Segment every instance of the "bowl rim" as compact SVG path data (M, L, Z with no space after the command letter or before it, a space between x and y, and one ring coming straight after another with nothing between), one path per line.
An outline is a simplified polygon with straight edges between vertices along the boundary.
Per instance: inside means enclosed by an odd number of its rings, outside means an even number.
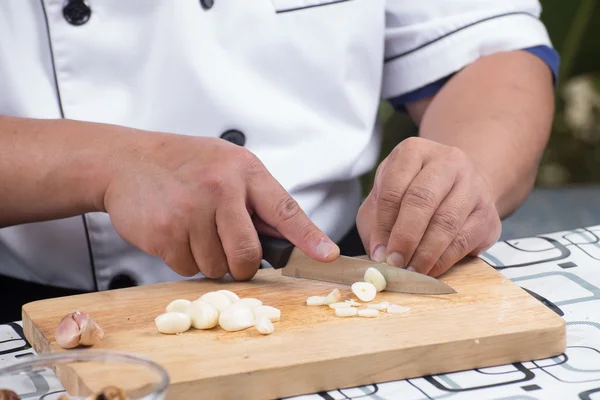
M112 350L81 349L48 353L39 353L30 358L7 365L0 368L0 376L22 372L26 369L38 367L50 367L55 363L95 361L103 361L119 363L134 364L147 367L155 372L161 378L156 388L152 393L158 395L165 396L170 382L170 378L166 369L156 362L145 356L134 353Z

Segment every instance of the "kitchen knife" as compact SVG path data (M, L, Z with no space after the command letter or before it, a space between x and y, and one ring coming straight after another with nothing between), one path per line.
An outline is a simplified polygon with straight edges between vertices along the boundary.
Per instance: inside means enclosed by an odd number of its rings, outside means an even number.
M403 269L358 258L342 256L331 262L321 262L311 258L287 240L259 235L263 254L263 260L267 261L273 268L282 270L282 275L290 277L310 279L348 285L358 281L364 281L364 275L366 270L371 267L375 268L382 273L386 281L386 291L414 294L423 294L432 295L457 293L453 288L441 281L432 277Z

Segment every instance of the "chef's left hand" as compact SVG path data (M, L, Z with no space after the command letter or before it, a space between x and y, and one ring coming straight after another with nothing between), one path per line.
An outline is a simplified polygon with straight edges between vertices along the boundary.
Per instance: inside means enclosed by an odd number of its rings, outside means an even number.
M409 138L400 143L378 167L373 188L360 209L357 218L357 227L366 250L374 261L387 263L402 268L412 268L418 272L436 277L447 271L450 267L468 255L477 255L491 246L500 238L501 223L490 187L484 176L466 154L459 149L421 138Z

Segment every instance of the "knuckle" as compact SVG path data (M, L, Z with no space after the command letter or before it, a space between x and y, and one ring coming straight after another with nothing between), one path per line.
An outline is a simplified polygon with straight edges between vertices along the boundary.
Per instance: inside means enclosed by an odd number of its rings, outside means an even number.
M449 233L453 232L457 230L460 219L458 212L451 210L444 210L436 213L432 219L432 224L444 232Z
M298 203L292 198L286 196L278 201L275 206L275 216L279 222L287 222L294 219L300 215L302 211Z
M422 142L421 138L412 136L414 137L411 137L407 138L400 143L399 148L408 152L415 150L421 146L421 142Z
M397 189L391 188L385 188L381 190L381 191L378 197L378 205L380 209L387 210L392 210L398 208L403 198L403 193Z
M471 242L469 237L464 231L460 231L455 238L453 242L453 245L459 255L462 256L469 253L471 250Z
M407 205L428 210L434 209L436 204L436 197L434 192L430 189L424 187L416 186L411 186L407 191L404 197L403 202Z
M466 160L466 155L463 151L456 147L448 147L446 155L447 162L448 161L452 163L458 163L462 162Z
M216 173L210 174L205 174L202 180L202 184L203 190L207 191L212 194L217 196L221 196L226 190L227 186L226 178L222 174Z
M228 257L231 265L252 266L259 265L261 260L262 254L261 248L257 244L253 242L243 242L230 251Z

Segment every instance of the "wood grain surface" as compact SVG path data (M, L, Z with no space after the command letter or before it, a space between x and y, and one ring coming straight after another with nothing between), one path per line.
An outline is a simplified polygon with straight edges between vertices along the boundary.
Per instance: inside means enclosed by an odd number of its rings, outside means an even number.
M96 348L132 352L150 357L168 369L171 381L169 399L272 399L333 389L543 358L560 354L566 349L565 324L561 318L481 260L469 258L454 267L441 278L457 290L456 294L430 296L380 292L374 302L385 301L411 307L409 312L402 314L383 314L376 318L339 318L330 307L308 307L305 302L309 295L325 295L335 288L339 288L344 299L354 298L348 286L286 277L274 269L261 270L250 282L198 280L173 282L39 301L25 305L22 312L25 335L35 349L41 353L63 351L54 341L54 331L62 315L78 310L89 313L105 331L105 338ZM238 332L227 332L218 327L210 330L191 330L179 335L164 335L157 332L154 321L170 301L180 298L195 300L205 292L227 288L242 297L254 297L281 310L281 320L275 323L276 332L268 336L261 335L253 328ZM102 372L72 368L63 379L70 387L85 386ZM132 380L124 370L116 380Z

